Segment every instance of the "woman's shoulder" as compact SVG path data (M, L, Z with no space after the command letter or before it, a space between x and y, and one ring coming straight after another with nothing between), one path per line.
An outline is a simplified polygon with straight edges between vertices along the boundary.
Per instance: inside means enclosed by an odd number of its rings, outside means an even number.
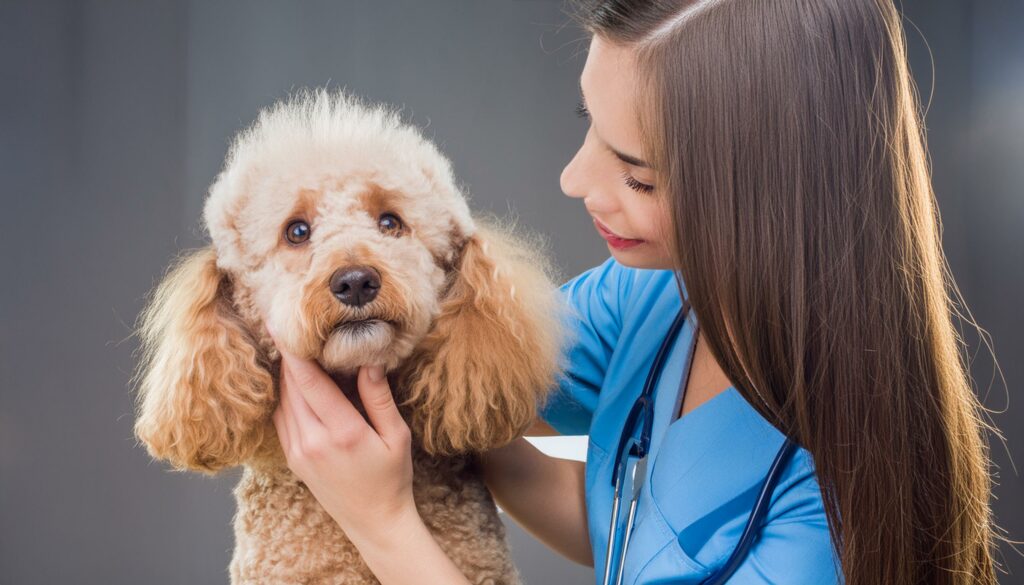
M564 283L561 288L575 308L586 310L596 306L615 316L620 323L636 316L658 318L657 313L664 304L657 301L678 299L682 280L677 287L675 271L665 269L644 269L623 265L613 257L608 257L605 261L577 275Z
M827 533L827 525L823 497L812 454L804 447L797 447L783 473L779 488L773 497L766 523L776 523L803 522L817 527Z
M562 284L561 289L567 304L563 367L557 386L549 396L541 410L541 417L562 434L588 434L600 397L608 394L609 380L622 380L623 371L638 368L637 352L645 349L652 354L658 341L651 332L663 330L679 306L679 294L671 271L638 269L625 266L610 257L599 265L589 269ZM652 323L658 323L658 327L648 327Z
M822 493L811 453L800 446L795 452L780 488L773 498L763 527L760 542L754 548L750 562L745 563L734 576L740 582L755 575L768 583L785 582L794 584L813 583L843 584L844 580L839 555L832 539Z

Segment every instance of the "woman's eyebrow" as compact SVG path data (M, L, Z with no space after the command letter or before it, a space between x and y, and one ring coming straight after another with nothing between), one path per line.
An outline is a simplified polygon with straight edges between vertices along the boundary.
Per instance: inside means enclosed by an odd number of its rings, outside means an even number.
M600 139L614 155L622 161L630 165L642 168L651 168L651 165L642 159L624 153L613 147L604 140ZM586 108L586 99L582 84L582 80L578 81L581 104Z
M633 166L644 168L650 168L650 165L646 161L621 152L606 143L609 149L622 161Z

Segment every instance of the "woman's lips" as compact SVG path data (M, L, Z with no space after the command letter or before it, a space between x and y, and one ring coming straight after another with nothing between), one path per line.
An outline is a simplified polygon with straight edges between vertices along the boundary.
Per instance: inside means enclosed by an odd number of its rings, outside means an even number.
M594 224L600 235L614 248L621 250L631 248L645 242L641 239L630 239L619 236L610 230L595 218L593 218Z

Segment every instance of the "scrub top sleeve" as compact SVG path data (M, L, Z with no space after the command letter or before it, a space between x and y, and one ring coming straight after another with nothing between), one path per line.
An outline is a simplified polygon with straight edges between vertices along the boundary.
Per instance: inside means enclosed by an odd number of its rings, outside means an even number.
M554 389L540 412L540 417L562 435L588 435L592 417L609 362L622 328L622 311L631 288L633 271L610 258L600 265L584 272L559 287L568 305L566 330L568 339L562 353L563 370Z

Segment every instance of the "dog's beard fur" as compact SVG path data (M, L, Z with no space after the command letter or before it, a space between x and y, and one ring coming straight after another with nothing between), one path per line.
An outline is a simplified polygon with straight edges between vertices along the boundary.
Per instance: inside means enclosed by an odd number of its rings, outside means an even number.
M372 311L351 313L323 329L318 336L322 341L319 361L326 370L346 374L354 374L361 365L383 365L386 371L394 370L412 353L415 346L426 334L431 322L430 313L407 306L386 308L379 305Z
M345 373L352 372L360 365L383 364L387 366L397 358L394 343L399 337L396 325L379 319L342 322L328 334L322 351L321 360L324 366Z

